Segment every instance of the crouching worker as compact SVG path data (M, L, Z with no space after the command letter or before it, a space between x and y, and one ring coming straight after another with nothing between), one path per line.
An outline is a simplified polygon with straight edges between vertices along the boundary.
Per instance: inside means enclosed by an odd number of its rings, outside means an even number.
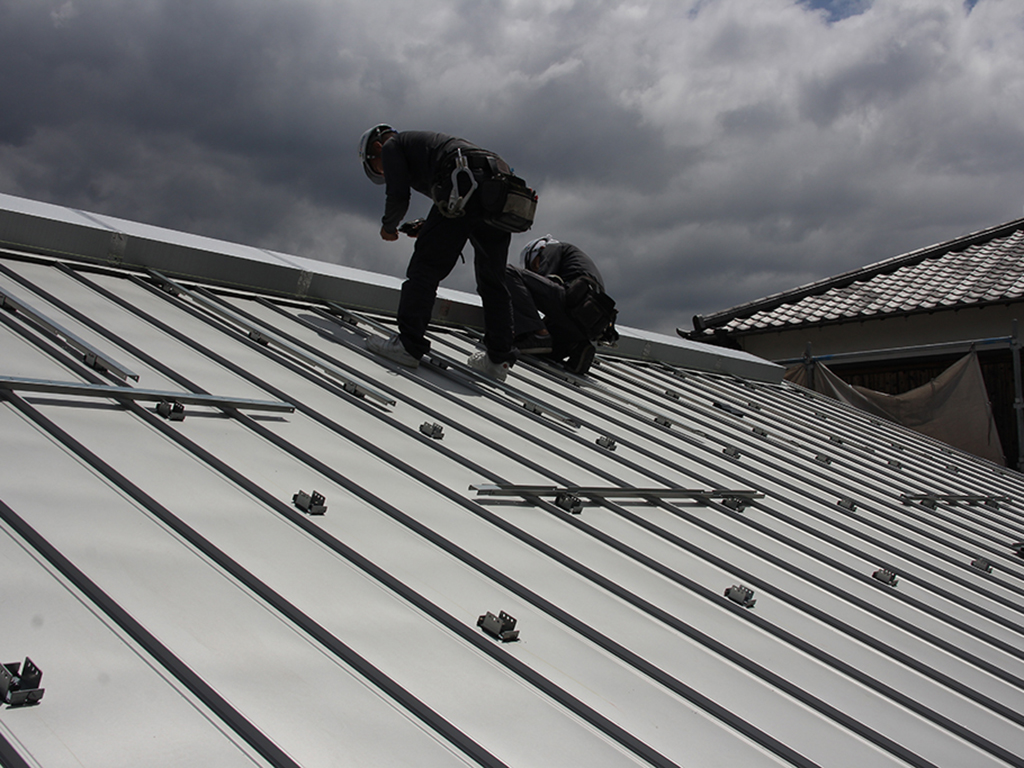
M507 265L506 278L512 298L517 349L522 353L548 355L558 361L564 360L564 368L581 376L589 372L595 353L595 341L613 342L618 337L614 327L616 313L613 300L604 292L604 281L593 260L576 246L558 241L547 235L529 243L521 253L523 268Z
M527 189L500 157L459 138L426 131L397 131L383 123L362 134L358 152L367 176L376 184L386 185L386 200L380 235L386 241L397 241L399 226L409 207L412 189L435 201L423 223L412 233L417 238L401 290L397 315L399 332L387 340L369 337L367 349L408 367L415 367L431 347L426 335L439 284L452 271L467 241L473 245L476 283L483 307L485 325L484 350L473 354L467 363L473 368L502 381L516 359L510 294L504 279L511 233L532 222L531 200L520 197L508 204L510 183L518 183L522 189ZM511 204L525 200L527 212ZM536 197L528 190L535 207Z

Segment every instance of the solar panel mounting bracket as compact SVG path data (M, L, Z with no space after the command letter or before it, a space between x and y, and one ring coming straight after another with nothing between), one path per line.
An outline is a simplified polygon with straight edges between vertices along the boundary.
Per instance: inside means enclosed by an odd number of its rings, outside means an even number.
M42 672L27 656L23 663L16 662L0 664L0 702L12 707L31 705L37 704L43 697L45 690L38 686L41 682Z

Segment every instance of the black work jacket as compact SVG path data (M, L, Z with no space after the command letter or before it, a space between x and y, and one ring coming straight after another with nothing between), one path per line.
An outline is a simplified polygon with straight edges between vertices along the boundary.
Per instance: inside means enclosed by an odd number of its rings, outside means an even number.
M533 271L545 276L558 275L567 286L574 280L580 277L587 276L593 279L604 289L603 279L596 265L590 257L579 248L569 243L557 242L548 244L541 250L538 268Z
M387 141L382 147L382 159L386 184L386 197L385 212L382 218L383 229L388 232L395 232L409 208L412 189L431 198L431 188L445 169L450 156L456 149L481 151L479 147L463 139L439 133L424 131L401 131Z

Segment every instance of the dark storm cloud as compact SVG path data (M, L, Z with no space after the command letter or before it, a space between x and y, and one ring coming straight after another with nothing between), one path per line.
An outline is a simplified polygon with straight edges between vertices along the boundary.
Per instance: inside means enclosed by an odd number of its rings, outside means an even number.
M1024 202L1024 136L1018 120L1024 98L1024 11L994 0L704 0L688 3L563 0L440 0L428 4L386 0L372 4L327 0L0 0L0 63L6 107L0 111L0 191L392 274L402 274L410 242L384 243L376 236L383 192L366 181L355 159L356 138L374 122L454 133L501 153L542 194L535 230L514 240L513 251L545 231L581 246L599 261L627 324L665 331L688 324L691 315L729 306L1017 217ZM459 268L446 285L472 290L472 269ZM418 199L409 215L425 214L427 201Z

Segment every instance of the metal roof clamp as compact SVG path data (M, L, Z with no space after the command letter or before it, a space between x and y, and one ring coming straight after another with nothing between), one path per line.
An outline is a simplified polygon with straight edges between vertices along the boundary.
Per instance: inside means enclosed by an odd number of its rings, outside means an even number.
M469 168L468 159L462 154L461 147L456 150L455 166L451 174L452 189L446 205L442 206L442 213L451 218L464 216L464 207L478 186L475 176ZM469 180L469 190L463 195L459 195L459 174L465 174Z
M712 403L713 407L717 408L731 415L741 418L745 417L745 413L743 411L728 403L723 402L713 401Z
M580 497L574 494L566 492L556 494L555 501L556 506L572 514L576 515L581 514L583 505Z
M1017 556L1024 558L1024 542L1016 542L1009 545L1011 549L1015 552Z
M439 440L443 438L444 433L442 424L436 423L424 422L419 428L420 432L430 438Z
M745 496L733 495L722 495L722 502L725 507L737 512L743 512L750 502L750 498Z
M270 346L270 339L263 333L256 329L250 329L248 332L248 337L255 342L264 346Z
M742 585L733 585L726 590L724 595L731 600L746 608L753 608L756 602L753 597L754 591Z
M989 573L993 573L993 565L986 559L980 556L971 562L971 566L979 570Z
M889 586L895 587L898 583L898 580L894 572L883 568L875 571L872 575L875 579Z
M300 510L309 515L324 515L327 509L325 502L325 497L314 490L310 495L301 490L293 496L293 504Z
M478 618L477 624L482 630L503 642L509 642L516 641L519 636L519 632L515 628L517 620L502 610L497 617L490 611Z
M176 401L161 400L154 409L157 414L170 421L182 421L186 418L183 404Z
M610 451L615 451L617 447L615 440L609 437L601 435L596 440L597 445Z
M17 662L0 664L0 703L4 703L11 707L37 704L43 697L45 690L39 687L41 680L42 672L27 656L22 665Z

